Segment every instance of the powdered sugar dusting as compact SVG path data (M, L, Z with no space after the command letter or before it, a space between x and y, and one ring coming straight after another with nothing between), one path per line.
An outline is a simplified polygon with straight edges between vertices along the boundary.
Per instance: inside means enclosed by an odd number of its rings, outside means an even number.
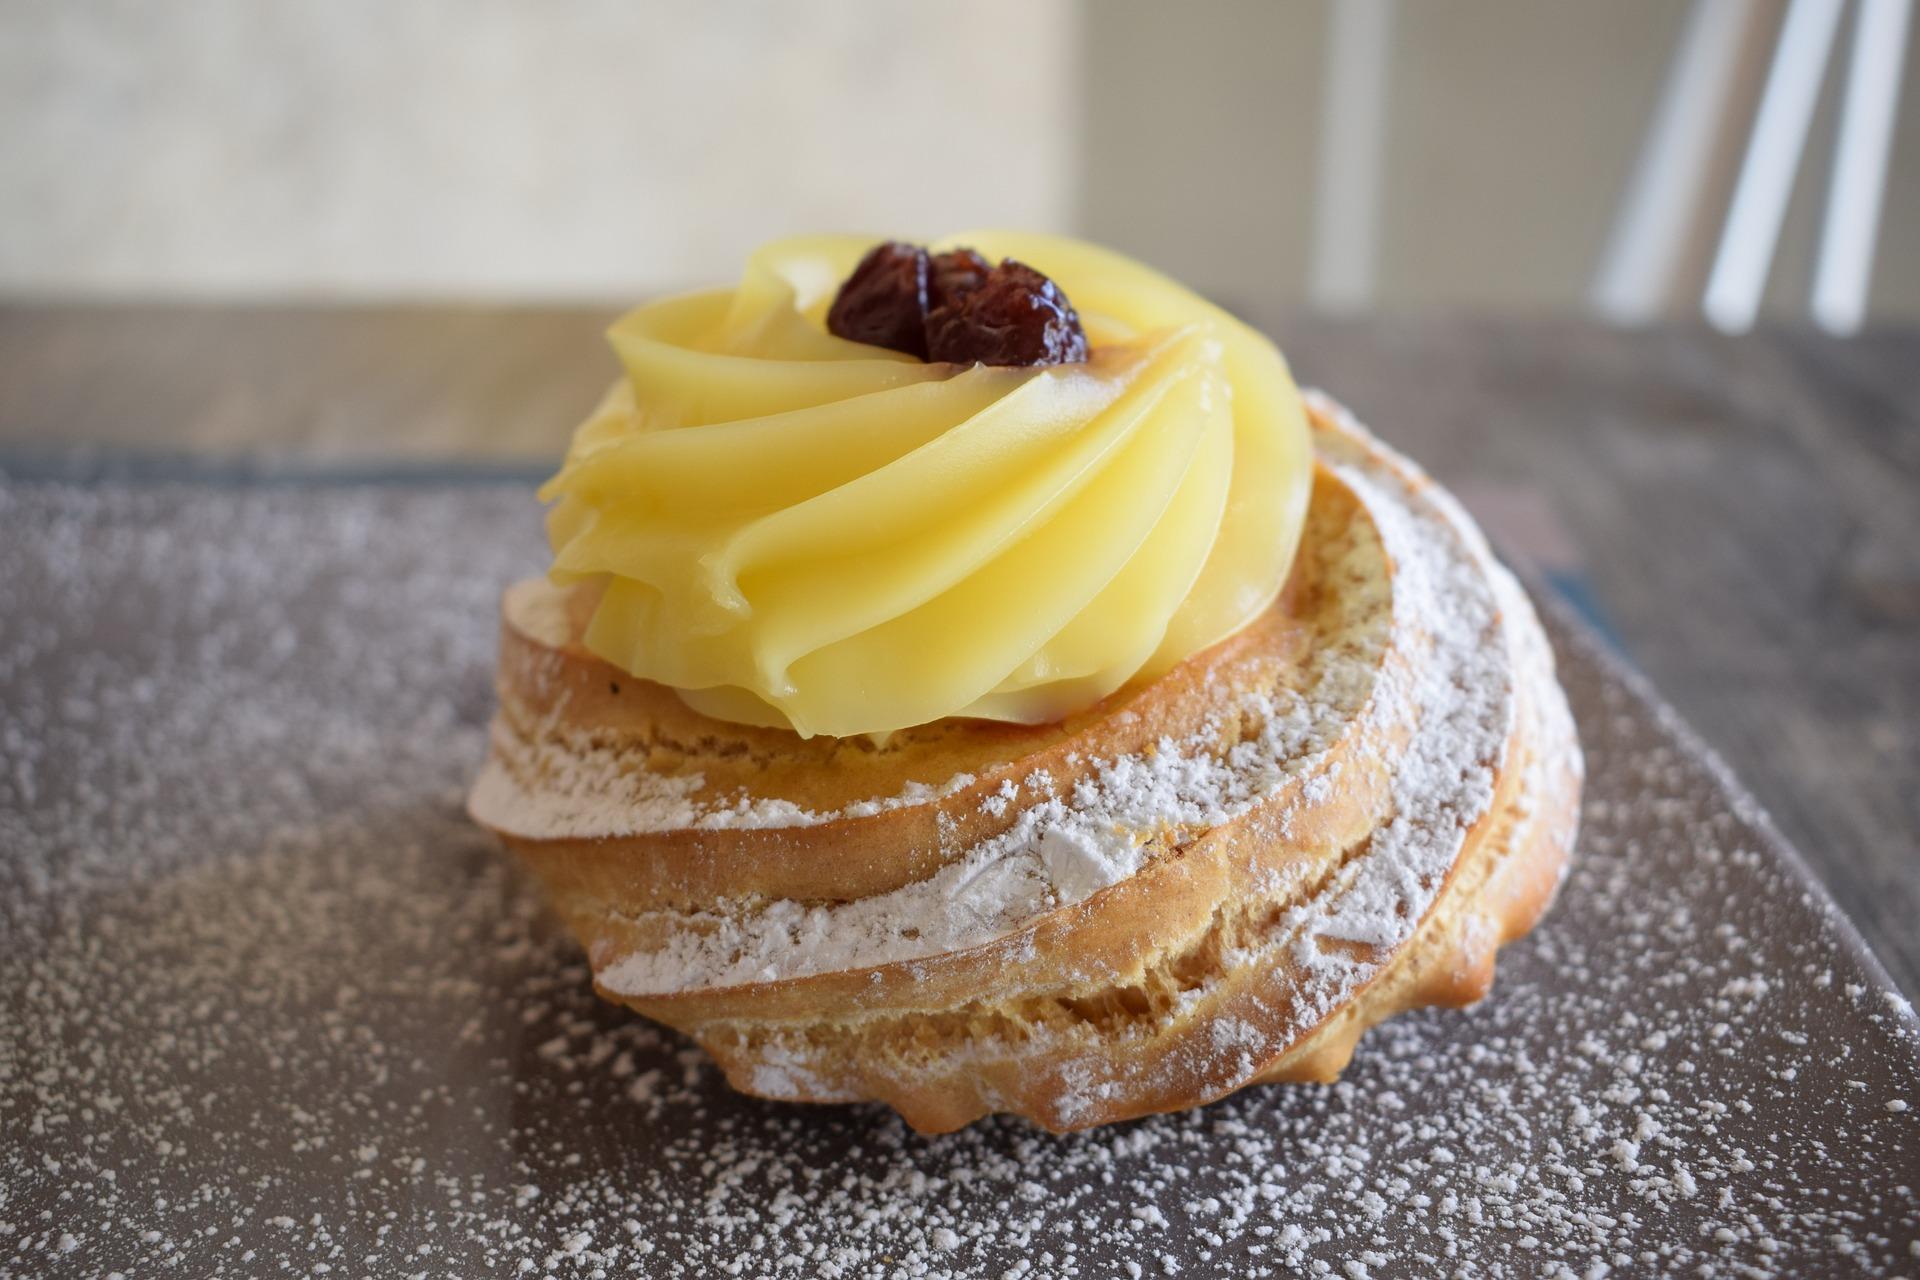
M911 780L893 795L858 800L833 811L810 810L783 798L740 794L718 798L702 795L707 779L699 772L663 774L632 766L615 747L557 727L567 703L560 699L533 734L522 736L496 725L491 752L467 800L473 817L490 827L536 840L630 835L681 829L738 830L807 827L933 802L972 786L974 777L962 771L937 785Z
M1526 614L1524 602L1496 568L1464 515L1433 503L1437 491L1383 463L1362 429L1350 422L1320 441L1322 454L1359 497L1378 528L1380 543L1359 537L1333 556L1329 576L1349 598L1337 623L1317 640L1299 690L1252 694L1222 711L1258 724L1258 732L1216 754L1217 726L1211 723L1184 741L1161 739L1150 752L1101 762L1066 795L1054 796L1050 779L1028 788L1042 799L1021 811L1010 829L978 844L925 880L852 902L820 905L781 901L655 917L673 927L665 946L616 958L596 975L613 992L638 995L747 983L904 961L991 943L1048 910L1078 902L1138 872L1161 832L1194 834L1249 813L1297 777L1331 787L1329 754L1347 731L1366 737L1409 722L1417 727L1393 774L1393 815L1327 901L1303 905L1287 931L1392 946L1405 938L1425 913L1462 847L1466 831L1487 808L1514 714L1515 642L1503 629L1500 590L1512 593L1506 617ZM1303 946L1298 952L1325 979L1306 1013L1329 1010L1376 967L1345 952ZM1544 662L1525 669L1535 684L1551 685ZM1389 593L1381 569L1395 566Z
M540 831L542 838L573 838L693 826L712 815L697 806L694 798L705 784L699 773L672 775L622 768L615 754L583 742L568 747L547 738L535 748L496 728L492 750L467 800L473 818L495 829Z
M1026 778L1011 801L1004 793L988 797L984 805L1023 804L1010 828L971 847L927 878L892 891L844 903L815 905L782 900L744 905L737 913L702 911L664 917L680 927L661 950L628 954L598 972L600 983L615 992L644 993L738 984L909 960L991 943L1044 911L1077 902L1139 871L1149 838L1166 830L1200 831L1247 811L1291 778L1309 773L1360 711L1390 634L1385 595L1357 593L1344 642L1314 655L1301 691L1283 701L1257 694L1250 709L1261 731L1221 756L1204 752L1216 732L1210 725L1186 741L1162 739L1149 754L1102 761L1066 795L1042 772ZM1378 551L1355 548L1350 554L1371 561Z
M1561 656L1591 765L1580 857L1547 928L1503 952L1496 994L1474 1010L1407 1014L1370 1034L1341 1085L1255 1089L1203 1110L1057 1139L1005 1120L922 1141L880 1107L791 1108L736 1096L687 1042L593 998L578 951L538 914L537 897L460 812L459 795L484 751L496 588L539 559L536 513L522 490L0 487L0 599L34 602L0 626L0 1276L828 1276L1266 1276L1479 1277L1912 1275L1920 1252L1920 1111L1920 1057L1909 1009L1834 931L1829 904L1782 864L1752 810L1682 736L1576 644Z

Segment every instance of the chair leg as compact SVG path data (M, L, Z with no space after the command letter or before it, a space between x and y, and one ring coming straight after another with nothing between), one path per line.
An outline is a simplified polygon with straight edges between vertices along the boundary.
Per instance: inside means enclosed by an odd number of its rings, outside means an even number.
M1314 304L1333 310L1354 310L1370 304L1374 293L1384 169L1394 0L1341 0L1331 6L1323 100L1309 292Z
M1702 303L1708 320L1723 331L1740 332L1750 329L1758 313L1782 223L1829 58L1843 0L1792 0L1778 41L1761 102Z
M1904 63L1912 0L1862 0L1853 38L1810 305L1815 323L1835 334L1856 333L1864 320Z
M1749 49L1756 49L1761 25L1772 17L1771 7L1748 0L1694 0L1589 292L1589 304L1604 317L1618 323L1644 323L1658 318L1678 299L1685 263L1707 221L1717 157L1733 136Z

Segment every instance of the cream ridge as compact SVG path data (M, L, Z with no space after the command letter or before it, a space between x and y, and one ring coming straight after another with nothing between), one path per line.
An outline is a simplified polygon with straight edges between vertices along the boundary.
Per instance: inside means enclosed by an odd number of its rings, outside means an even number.
M802 237L775 242L752 256L738 285L645 305L617 321L609 336L626 372L576 434L562 470L546 485L555 582L599 592L583 644L618 669L674 689L693 709L716 718L836 737L877 736L955 716L1031 724L1059 720L1133 681L1151 679L1242 628L1272 602L1293 564L1314 469L1301 400L1278 349L1256 332L1167 278L1114 253L1061 237L974 231L938 243L1029 263L1057 283L1080 313L1092 352L1087 362L1024 369L932 363L828 334L823 317L838 287L874 241L860 237Z

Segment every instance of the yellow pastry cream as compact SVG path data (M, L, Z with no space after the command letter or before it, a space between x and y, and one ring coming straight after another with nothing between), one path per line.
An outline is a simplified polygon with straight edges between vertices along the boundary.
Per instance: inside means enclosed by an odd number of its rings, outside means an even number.
M601 593L584 638L590 651L629 673L673 688L694 709L725 720L788 727L803 735L880 735L954 715L1028 723L1061 719L1135 680L1147 680L1241 628L1273 600L1290 568L1307 504L1312 466L1303 406L1281 354L1266 338L1169 279L1118 254L1068 238L978 231L937 243L1028 264L1051 279L1079 313L1089 354L1084 361L1021 368L934 362L830 334L828 306L874 242L863 237L805 236L769 244L751 257L738 285L646 304L621 318L608 334L626 373L576 432L563 468L545 487L556 582L596 584Z

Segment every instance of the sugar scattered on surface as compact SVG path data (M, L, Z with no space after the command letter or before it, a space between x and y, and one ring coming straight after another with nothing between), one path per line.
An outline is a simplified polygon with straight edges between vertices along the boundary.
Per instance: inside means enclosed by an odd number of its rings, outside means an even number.
M1592 768L1581 852L1557 910L1535 937L1504 952L1496 995L1475 1010L1412 1013L1369 1035L1342 1084L1254 1090L1212 1107L1057 1140L1010 1121L923 1141L878 1107L788 1108L732 1095L702 1053L590 995L584 965L512 868L460 815L460 794L484 747L495 588L535 562L538 534L523 491L0 487L0 585L38 607L0 624L0 1276L293 1275L1289 1276L1910 1275L1920 1252L1916 1118L1885 1105L1920 1091L1911 1016L1824 924L1826 907L1769 852L1752 810L1587 655L1566 660ZM1640 1146L1632 1173L1610 1154L1620 1140Z

